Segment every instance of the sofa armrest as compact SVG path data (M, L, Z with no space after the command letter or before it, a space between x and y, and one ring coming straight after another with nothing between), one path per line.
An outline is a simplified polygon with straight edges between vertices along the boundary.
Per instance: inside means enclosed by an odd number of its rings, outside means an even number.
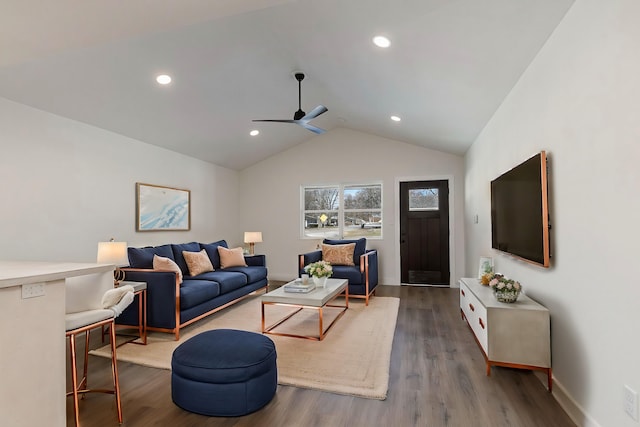
M245 261L248 267L249 266L259 266L266 267L266 257L263 253L259 255L244 255Z
M147 325L158 328L174 329L180 322L179 318L180 298L180 287L176 272L159 270L145 269L124 268L125 276L126 280L143 282L147 282Z
M376 249L370 249L360 256L360 272L365 276L365 282L368 286L368 290L371 290L377 286L378 282L378 254Z
M304 267L309 264L315 262L322 260L322 250L317 250L315 251L298 255L298 267L299 271L298 272L300 278L304 272Z

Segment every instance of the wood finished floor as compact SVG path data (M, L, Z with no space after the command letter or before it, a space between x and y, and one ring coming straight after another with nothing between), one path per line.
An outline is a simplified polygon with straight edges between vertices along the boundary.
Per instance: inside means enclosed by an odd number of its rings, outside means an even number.
M144 367L124 362L118 364L125 426L210 426L233 427L278 426L422 426L561 427L576 426L532 372L503 368L493 368L491 377L486 377L484 359L467 325L461 320L458 302L458 289L440 288L379 286L378 296L395 296L401 299L392 353L388 397L384 402L280 385L273 400L261 410L246 416L234 418L206 417L186 412L174 405L171 399L170 371ZM90 393L80 403L82 426L118 426L113 396ZM91 387L107 387L110 380L110 365L107 359L90 356L89 382ZM73 425L73 411L71 399L67 399L67 425ZM97 336L90 346L99 346Z

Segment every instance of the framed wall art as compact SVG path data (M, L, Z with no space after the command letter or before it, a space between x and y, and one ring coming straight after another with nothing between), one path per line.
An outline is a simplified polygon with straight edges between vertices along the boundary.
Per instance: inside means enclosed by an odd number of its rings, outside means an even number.
M190 191L187 190L141 183L136 183L136 231L186 231L190 230Z
M480 257L478 274L478 278L482 278L482 276L486 273L492 273L494 268L494 265L493 258L489 257Z

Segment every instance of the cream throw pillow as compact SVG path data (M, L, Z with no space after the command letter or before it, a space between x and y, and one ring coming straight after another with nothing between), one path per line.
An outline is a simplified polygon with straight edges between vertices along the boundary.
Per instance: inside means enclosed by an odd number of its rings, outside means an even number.
M355 247L355 243L350 243L348 244L338 245L334 245L322 244L322 259L328 262L333 265L339 265L354 266L353 258L354 254Z
M220 263L222 269L230 267L239 266L247 266L243 253L243 249L241 247L230 249L225 248L221 246L218 246L218 251L220 258Z
M171 259L166 257L162 257L154 254L153 261L153 269L156 270L175 271L178 279L178 283L181 284L183 280L183 276L182 272L177 264Z
M203 273L208 272L214 271L212 264L205 250L203 249L199 252L195 252L183 251L182 253L184 257L187 264L189 270L190 276L196 276Z

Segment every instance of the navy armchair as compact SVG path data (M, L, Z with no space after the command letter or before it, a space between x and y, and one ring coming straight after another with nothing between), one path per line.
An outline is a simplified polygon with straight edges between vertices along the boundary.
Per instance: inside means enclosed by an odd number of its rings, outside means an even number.
M370 295L375 295L375 290L378 283L378 255L377 250L373 249L366 250L366 239L362 238L355 240L333 240L325 239L322 245L347 245L353 243L355 244L353 255L353 265L339 265L327 260L332 264L333 272L332 278L348 279L349 283L349 297L361 298L365 299L365 304L368 305ZM319 261L323 259L323 250L317 250L315 251L298 255L299 263L299 277L305 273L304 268L308 264Z

